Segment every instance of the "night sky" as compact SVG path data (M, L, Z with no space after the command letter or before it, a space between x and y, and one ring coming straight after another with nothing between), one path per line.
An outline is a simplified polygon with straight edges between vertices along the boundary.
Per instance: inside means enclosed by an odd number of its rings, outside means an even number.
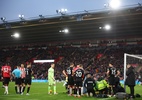
M68 13L81 11L88 10L102 9L104 8L104 4L109 2L111 0L0 0L0 17L6 17L6 20L13 20L18 19L18 15L20 14L24 14L26 20L26 18L34 17L38 17L38 15L52 15L56 14L56 10L59 9L64 8L68 9ZM142 3L142 0L119 0L121 1L121 5L123 6L137 4L138 2Z

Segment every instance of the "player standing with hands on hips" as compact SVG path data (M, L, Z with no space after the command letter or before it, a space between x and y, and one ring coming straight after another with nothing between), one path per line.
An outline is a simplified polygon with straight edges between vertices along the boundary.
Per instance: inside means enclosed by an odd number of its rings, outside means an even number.
M116 85L115 80L116 82L116 76L117 78L119 74L120 76L120 71L115 68L112 63L109 63L109 67L107 71L108 78L109 88L109 95L114 96L116 94L116 90L115 83Z
M69 92L69 96L73 95L72 94L72 90L74 89L74 81L73 72L74 64L72 63L70 63L70 67L69 67L65 70L63 70L63 74L67 77L68 81L67 85L68 85Z

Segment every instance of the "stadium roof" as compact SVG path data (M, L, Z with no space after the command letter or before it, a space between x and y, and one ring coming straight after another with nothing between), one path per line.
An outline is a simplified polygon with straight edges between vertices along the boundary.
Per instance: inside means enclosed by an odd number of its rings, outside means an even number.
M84 11L83 13L79 13L67 15L63 15L51 17L41 18L30 20L24 20L13 22L7 23L9 22L5 22L2 24L0 24L0 45L22 44L29 43L50 42L58 41L79 40L93 40L98 39L123 38L127 38L132 37L130 38L138 37L142 37L142 10L141 5L137 7L118 10L109 10L105 11L93 12ZM11 37L11 35L16 32L20 33L21 37L19 39L15 39ZM110 24L112 28L108 31L103 29L103 28L105 24ZM66 34L58 31L65 29L63 28L68 28L70 33Z

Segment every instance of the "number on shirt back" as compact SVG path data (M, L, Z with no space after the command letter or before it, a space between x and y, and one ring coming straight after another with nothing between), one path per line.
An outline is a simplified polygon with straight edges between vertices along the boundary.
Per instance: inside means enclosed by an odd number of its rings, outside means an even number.
M114 69L112 69L111 74L114 75L116 74L116 70Z
M71 74L71 70L69 70L71 69L67 70L67 74L70 75Z
M82 77L82 72L78 71L76 71L76 77Z

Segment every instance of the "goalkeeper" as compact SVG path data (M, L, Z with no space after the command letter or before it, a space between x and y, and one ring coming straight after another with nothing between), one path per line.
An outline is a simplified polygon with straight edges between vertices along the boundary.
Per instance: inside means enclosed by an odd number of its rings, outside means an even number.
M48 70L48 85L49 83L48 88L48 94L51 94L52 89L51 91L51 86L53 86L54 94L57 94L56 89L56 84L54 74L54 69L55 65L56 64L52 63L50 68Z

